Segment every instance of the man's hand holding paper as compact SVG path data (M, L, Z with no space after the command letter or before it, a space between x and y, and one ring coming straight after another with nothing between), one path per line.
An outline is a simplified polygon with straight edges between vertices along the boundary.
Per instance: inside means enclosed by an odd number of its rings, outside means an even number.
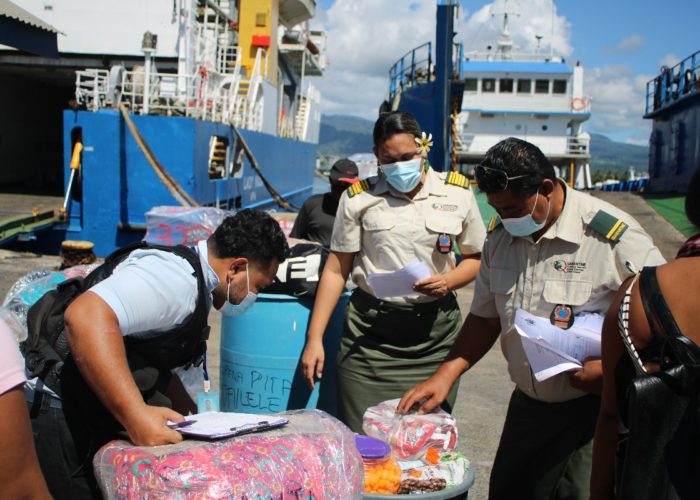
M594 381L595 363L586 366L583 373L579 373L590 358L596 358L600 356L600 333L602 326L603 316L595 314L589 314L578 316L570 329L565 330L551 324L548 319L535 316L520 309L516 311L515 322L515 327L521 338L522 344L536 380L542 381L565 371L576 371L571 380L572 386L590 391L589 387Z

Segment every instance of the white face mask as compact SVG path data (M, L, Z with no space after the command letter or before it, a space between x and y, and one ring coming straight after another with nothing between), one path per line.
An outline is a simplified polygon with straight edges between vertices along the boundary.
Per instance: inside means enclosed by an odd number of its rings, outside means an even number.
M227 300L220 310L223 315L231 317L241 315L249 309L257 299L257 294L250 292L248 266L246 266L247 294L239 304L235 304L231 302L230 296L231 280L228 281L227 292Z
M548 199L548 208L546 217L541 223L537 223L532 216L536 207L536 198L531 213L521 217L501 219L504 227L511 235L518 237L528 236L538 231L544 227L548 217L551 205ZM539 189L536 194L536 196L539 194Z

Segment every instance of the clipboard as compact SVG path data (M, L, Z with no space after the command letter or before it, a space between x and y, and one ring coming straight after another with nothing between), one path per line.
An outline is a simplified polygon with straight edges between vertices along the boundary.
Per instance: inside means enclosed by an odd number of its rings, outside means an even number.
M186 421L193 421L191 425L174 428L184 436L196 439L213 440L238 436L246 434L260 432L281 427L288 423L288 419L273 415L261 415L225 412L208 412L184 417Z

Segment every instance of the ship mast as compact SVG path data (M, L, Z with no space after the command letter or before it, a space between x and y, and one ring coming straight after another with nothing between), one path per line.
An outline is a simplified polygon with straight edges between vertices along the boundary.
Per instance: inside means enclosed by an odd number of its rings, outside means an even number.
M504 0L502 11L492 10L492 16L503 15L503 20L500 35L497 44L497 59L504 60L512 60L513 40L509 30L509 16L513 15L517 16L521 15L517 11L508 9L508 0Z

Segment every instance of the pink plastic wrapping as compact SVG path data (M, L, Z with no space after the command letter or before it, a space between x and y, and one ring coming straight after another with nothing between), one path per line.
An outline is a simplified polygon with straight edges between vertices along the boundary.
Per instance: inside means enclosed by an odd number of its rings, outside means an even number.
M355 447L353 433L338 420L319 410L305 410L283 413L290 423L279 429L216 441L186 440L180 444L155 447L136 447L124 441L113 441L102 447L95 456L93 462L98 484L105 498L124 499L159 498L176 499L239 499L264 498L287 499L361 499L363 476L363 462Z
M147 230L144 240L150 243L171 246L180 245L193 246L199 241L208 238L224 218L234 213L211 207L201 207L193 208L169 206L152 207L145 215Z
M419 415L415 413L398 416L395 412L399 399L395 399L382 402L376 406L368 408L363 416L363 430L367 435L379 438L391 444L393 455L400 460L411 460L420 459L430 446L440 451L453 451L457 443L458 433L456 420L448 413L440 409L432 413Z

